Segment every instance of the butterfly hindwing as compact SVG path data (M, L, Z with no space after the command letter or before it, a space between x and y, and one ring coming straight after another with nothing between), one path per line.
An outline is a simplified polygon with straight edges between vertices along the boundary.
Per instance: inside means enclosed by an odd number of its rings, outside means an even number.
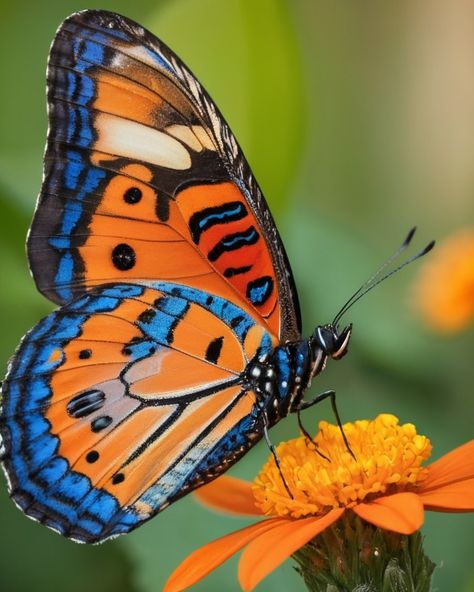
M29 240L28 248L31 267L39 289L51 300L63 304L92 286L110 282L148 282L165 279L208 291L234 302L266 325L272 333L283 340L299 338L300 322L297 297L284 249L263 197L234 138L217 109L193 75L165 45L132 21L103 11L85 11L68 18L59 29L51 50L48 71L48 97L50 126L45 161L45 178Z
M24 512L71 538L85 542L95 542L131 530L176 499L226 469L262 435L254 394L245 386L242 373L251 358L268 353L274 346L271 336L246 313L228 301L195 289L159 281L150 287L119 283L94 290L45 317L23 340L3 385L3 415L2 434L6 450L5 468L9 476L12 497Z

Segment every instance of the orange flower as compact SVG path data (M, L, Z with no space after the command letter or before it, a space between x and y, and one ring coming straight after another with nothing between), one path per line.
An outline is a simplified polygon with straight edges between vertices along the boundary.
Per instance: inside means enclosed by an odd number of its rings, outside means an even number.
M450 512L474 511L474 439L426 467L421 464L431 454L431 444L426 437L418 435L413 424L399 425L398 418L384 413L372 421L365 420L345 424L344 429L356 459L347 451L337 426L322 422L314 441L321 452L330 458L329 462L316 453L303 437L281 444L278 449L282 472L293 496L289 497L272 456L252 484L225 475L200 489L196 495L204 504L237 514L266 515L270 517L215 540L192 553L173 573L164 588L164 592L180 592L203 578L234 554L245 547L239 566L239 580L243 589L249 591L284 561L335 522L347 511L353 512L366 521L382 529L410 535L422 527L425 509Z
M452 332L462 329L474 318L474 230L464 230L453 235L440 245L422 268L415 292L415 305L429 326L439 331Z

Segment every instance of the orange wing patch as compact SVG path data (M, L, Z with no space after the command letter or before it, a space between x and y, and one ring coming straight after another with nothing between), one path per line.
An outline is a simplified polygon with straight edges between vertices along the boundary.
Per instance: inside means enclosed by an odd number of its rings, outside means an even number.
M156 125L156 119L155 115L164 101L154 92L144 87L129 79L111 72L101 72L96 81L96 99L93 104L93 107L103 112L125 117L144 124L152 126Z
M255 219L237 186L230 182L192 186L182 190L175 199L152 187L152 171L146 166L135 163L126 165L109 182L90 220L86 239L79 237L80 245L78 251L83 263L87 284L96 285L113 281L148 282L157 279L173 280L216 294L236 303L256 319L263 317L273 335L279 335L280 311L277 305L278 293L269 251Z
M127 165L121 169L121 175L114 176L105 189L104 194L88 226L89 235L79 250L85 269L85 274L90 284L99 284L114 280L139 281L156 279L181 278L209 273L209 267L193 246L187 241L188 230L173 200L164 194L160 194L143 181L129 175L139 176L147 181L151 178L149 170L142 165Z
M168 397L180 399L184 393L193 393L205 384L207 388L230 380L234 375L219 367L211 365L181 352L164 349L136 363L123 377L126 382L130 384L130 394L144 400L154 400L158 402L163 397Z
M264 237L255 218L238 187L232 181L219 183L194 185L182 190L177 194L176 201L189 227L192 239L215 269L232 285L235 290L265 318L272 332L278 336L280 319L277 305L278 293L271 257Z
M114 467L121 466L120 473L123 477L118 484L113 478L101 485L115 496L122 505L133 503L148 489L161 478L178 459L180 465L190 461L189 456L198 452L200 447L209 451L233 427L244 417L250 414L254 404L254 398L248 393L244 395L235 403L236 399L241 391L241 387L235 386L223 390L209 397L194 401L186 407L168 430L160 434L159 439L148 441L145 454L136 455L132 460L124 454L114 460ZM197 450L194 443L203 431L207 431L205 438L199 442ZM104 446L108 447L109 443L105 441ZM127 437L124 431L121 437Z
M82 447L78 446L77 437L71 443L71 449L66 450L68 433L62 436L67 441L61 444L61 450L73 455L76 454L76 458L72 463L73 468L87 475L91 480L94 486L100 487L108 481L110 485L118 480L113 478L117 471L133 454L139 445L153 435L173 412L175 408L171 406L161 406L159 407L146 407L131 414L104 437L103 434L81 434L84 438ZM77 455L78 449L82 454Z

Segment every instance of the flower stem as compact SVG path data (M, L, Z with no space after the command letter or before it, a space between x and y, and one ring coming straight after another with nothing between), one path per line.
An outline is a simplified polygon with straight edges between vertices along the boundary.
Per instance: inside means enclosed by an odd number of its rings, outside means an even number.
M363 521L352 513L346 512L344 516L332 527L324 531L304 547L292 556L298 564L297 568L310 592L429 592L431 588L431 580L435 565L424 553L422 536L419 531L409 536L379 529Z

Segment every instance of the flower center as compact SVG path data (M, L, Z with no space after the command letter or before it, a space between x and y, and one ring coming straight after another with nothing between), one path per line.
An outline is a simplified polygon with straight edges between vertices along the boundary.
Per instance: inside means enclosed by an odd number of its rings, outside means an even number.
M355 460L345 446L339 427L322 421L314 441L319 451L331 460L329 461L321 457L303 436L281 444L277 449L283 475L294 498L289 496L272 456L256 478L253 487L256 503L266 515L299 517L321 514L335 507L350 507L364 500L368 501L378 496L410 489L426 477L427 469L420 465L430 456L432 447L428 438L417 434L415 426L409 423L400 426L398 418L389 414L381 414L374 421L363 420L345 424L343 428L355 456Z

